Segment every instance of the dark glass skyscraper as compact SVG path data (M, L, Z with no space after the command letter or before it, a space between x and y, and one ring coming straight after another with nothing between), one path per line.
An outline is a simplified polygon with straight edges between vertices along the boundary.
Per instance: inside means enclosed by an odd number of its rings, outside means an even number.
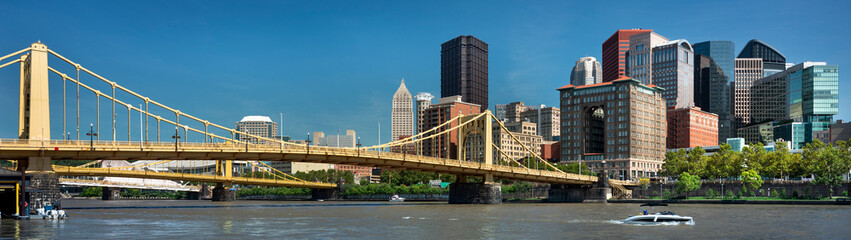
M763 73L765 77L786 70L786 60L784 55L771 46L757 39L751 39L745 46L740 53L737 58L761 58L763 61Z
M441 97L447 97L457 95L462 96L462 101L480 105L482 110L488 108L488 44L470 35L464 36L462 35L446 42L441 45Z
M734 74L734 43L730 41L705 41L693 45L695 55L705 56L711 58L707 67L705 74L695 74L695 86L708 87L708 95L706 89L695 88L695 99L701 99L694 102L704 104L704 106L696 105L704 110L718 115L719 137L719 143L726 142L726 139L734 137L731 118L732 106L732 97L731 93Z

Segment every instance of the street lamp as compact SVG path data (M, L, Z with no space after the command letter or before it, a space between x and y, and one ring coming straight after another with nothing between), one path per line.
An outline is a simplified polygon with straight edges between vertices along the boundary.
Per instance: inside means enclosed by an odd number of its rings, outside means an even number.
M90 132L85 135L90 136L90 150L94 150L93 145L93 139L96 135L97 136L99 135L93 131L93 124L90 123Z
M358 152L358 157L359 155L361 145L362 146L360 142L360 137L357 137L357 142L356 144Z
M306 148L308 155L309 153L309 146L312 141L310 139L310 132L307 132L307 137L305 143L306 141Z
M178 142L181 137L180 137L179 133L179 129L176 125L175 127L175 135L172 136L173 139L175 139L175 150L177 153L178 149Z

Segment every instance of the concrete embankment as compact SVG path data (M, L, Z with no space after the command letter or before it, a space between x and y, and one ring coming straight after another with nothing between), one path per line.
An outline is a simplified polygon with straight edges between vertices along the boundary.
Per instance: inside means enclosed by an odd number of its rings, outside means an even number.
M743 200L739 199L721 200L693 200L671 199L666 199L662 200L658 199L620 199L622 200L612 199L608 200L608 203L663 203L686 204L760 204L783 205L851 205L851 200L845 198L832 200Z

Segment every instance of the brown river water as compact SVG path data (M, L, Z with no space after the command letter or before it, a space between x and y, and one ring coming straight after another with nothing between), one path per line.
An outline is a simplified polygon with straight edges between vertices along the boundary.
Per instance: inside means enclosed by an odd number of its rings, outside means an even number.
M425 202L391 203L387 202L239 201L226 203L205 201L139 200L102 201L98 200L63 200L63 206L71 217L65 220L17 220L3 219L0 225L0 238L49 239L309 239L579 239L851 239L851 206L673 204L666 209L695 219L695 225L638 225L624 224L618 221L639 212L639 204L567 204L542 204L516 203L496 205L450 205L445 203Z

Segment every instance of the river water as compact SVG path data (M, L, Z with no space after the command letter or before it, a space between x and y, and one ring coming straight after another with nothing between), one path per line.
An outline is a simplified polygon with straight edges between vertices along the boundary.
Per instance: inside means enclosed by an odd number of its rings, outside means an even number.
M649 226L622 224L618 220L639 213L638 204L530 204L524 203L493 205L450 205L445 203L333 202L296 201L292 202L264 201L243 201L229 202L153 200L137 201L64 200L63 204L71 218L65 220L2 220L0 238L52 239L283 239L386 239L395 238L422 239L573 239L580 238L603 239L792 239L851 239L851 206L755 205L722 205L680 204L670 206L667 210L694 217L695 225L675 225Z

